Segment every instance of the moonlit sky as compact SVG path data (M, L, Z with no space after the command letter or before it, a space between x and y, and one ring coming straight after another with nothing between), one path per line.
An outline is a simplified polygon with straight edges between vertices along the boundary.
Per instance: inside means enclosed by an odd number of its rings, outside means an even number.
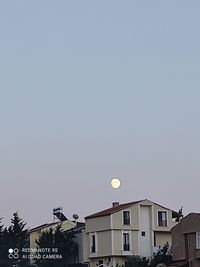
M17 211L30 228L53 220L52 209L58 206L63 206L65 215L71 220L73 212L79 214L80 220L92 213L111 206L114 201L124 202L147 198L177 211L183 205L184 214L194 211L199 211L200 185L200 39L199 31L200 19L200 1L120 1L116 0L88 1L23 1L1 1L0 8L0 217L4 217L4 225L8 224L13 212ZM120 177L122 184L121 189L113 190L110 185L111 177Z

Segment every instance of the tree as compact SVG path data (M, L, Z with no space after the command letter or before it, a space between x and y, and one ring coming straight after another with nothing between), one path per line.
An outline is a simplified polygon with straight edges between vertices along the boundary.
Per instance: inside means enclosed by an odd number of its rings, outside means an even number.
M11 224L7 231L7 233L4 233L7 235L7 239L9 246L9 248L16 249L18 250L18 257L16 258L11 259L13 265L16 265L21 267L26 266L29 262L28 256L27 254L23 252L23 250L29 247L29 232L26 228L25 230L26 223L19 217L17 212L13 214L13 218L11 220Z
M12 264L9 259L8 256L8 251L10 247L9 237L8 230L6 227L5 228L1 222L2 221L2 217L0 220L0 266L3 267L7 267L12 266Z
M38 246L38 249L44 249L44 252L39 252L36 254L36 258L37 258L36 262L39 266L44 267L65 266L70 260L73 257L77 250L77 245L73 240L74 234L73 230L64 231L61 224L59 224L54 231L51 227L49 230L44 231L36 242ZM58 258L49 259L47 256L51 256L55 255L55 254L62 257Z
M131 258L126 261L125 266L128 267L146 267L150 265L148 264L150 264L148 259L139 257L138 258L134 257L135 258Z
M8 228L4 227L0 222L0 266L3 267L11 267L14 265L16 265L20 267L24 267L29 261L29 259L23 259L23 256L22 249L25 248L29 247L29 234L28 230L25 229L26 224L19 217L17 213L13 213L13 217L11 220L11 224ZM9 249L17 250L17 253L14 252L10 252ZM15 257L13 257L14 253L15 253Z
M3 226L1 220L2 222L2 218L0 218L0 253L2 250L2 245L3 231Z
M158 253L154 253L152 258L151 259L141 258L131 258L126 261L125 266L128 267L156 267L158 264L163 263L167 265L167 266L171 264L172 262L172 256L169 244L167 242L162 248L161 246L157 252Z
M53 260L51 259L47 259L47 257L45 256L52 254L53 244L54 241L52 240L54 239L53 234L53 230L51 227L50 229L43 232L42 233L38 240L36 240L36 244L38 245L37 250L38 248L38 253L37 251L35 255L37 265L40 266L53 267L54 265ZM41 251L39 251L39 249L46 249L51 251L45 251L47 250Z
M170 243L166 243L163 247L160 247L157 253L154 253L153 257L150 263L150 267L154 267L158 265L156 264L163 263L167 265L167 266L172 263L172 255L171 250L169 244Z
M1 217L0 222L0 266L5 267L3 266L8 266L6 265L7 261L5 260L8 260L8 256L7 249L5 253L5 232L3 224L1 223L2 219Z

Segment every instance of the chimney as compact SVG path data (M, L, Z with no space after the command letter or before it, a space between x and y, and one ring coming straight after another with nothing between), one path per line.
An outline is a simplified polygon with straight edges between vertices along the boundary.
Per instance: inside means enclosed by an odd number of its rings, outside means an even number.
M119 202L113 202L112 205L114 208L119 206Z

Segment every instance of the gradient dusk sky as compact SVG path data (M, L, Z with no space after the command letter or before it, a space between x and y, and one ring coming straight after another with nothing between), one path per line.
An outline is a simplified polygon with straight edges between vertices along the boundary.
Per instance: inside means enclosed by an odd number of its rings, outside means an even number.
M111 206L113 201L127 202L147 198L177 211L183 205L184 214L194 211L200 211L200 103L200 15L200 1L192 1L139 1L130 0L124 1L113 0L91 1L38 1L30 1L1 1L0 8L0 217L5 217L3 223L7 224L15 211L32 227L53 220L52 209L60 205L63 206L65 215L71 220L73 213L78 213L81 219L92 213ZM123 184L117 191L110 187L110 178L119 176Z

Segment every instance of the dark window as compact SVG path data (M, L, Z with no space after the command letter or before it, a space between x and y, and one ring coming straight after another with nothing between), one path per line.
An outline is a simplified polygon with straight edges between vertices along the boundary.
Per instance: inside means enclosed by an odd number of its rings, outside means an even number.
M158 226L167 226L167 212L165 211L158 211Z
M123 247L124 251L130 251L130 237L129 233L123 233Z
M97 252L96 251L95 240L96 242L95 238L95 235L92 235L92 238L91 251L93 253Z
M154 231L154 245L156 248L156 233Z
M130 211L123 211L123 224L126 225L130 225Z
M142 231L141 234L143 237L146 235L145 231Z

